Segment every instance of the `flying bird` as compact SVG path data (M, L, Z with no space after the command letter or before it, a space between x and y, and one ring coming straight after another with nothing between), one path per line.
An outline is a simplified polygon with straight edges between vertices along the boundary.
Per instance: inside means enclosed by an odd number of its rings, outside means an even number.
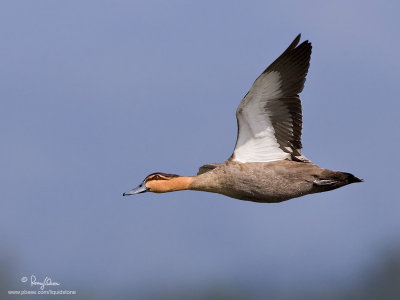
M333 190L362 180L349 173L324 169L314 164L301 153L302 115L302 108L299 95L303 89L309 67L312 45L307 40L299 44L300 38L300 33L289 46L256 80L237 108L236 114L238 127L236 144L233 153L229 159L222 163L212 163L201 166L196 176L183 176L158 172L148 175L138 187L123 194L125 196L147 192L162 193L183 190L195 190L222 194L234 198L242 200L266 203L275 203L310 194Z

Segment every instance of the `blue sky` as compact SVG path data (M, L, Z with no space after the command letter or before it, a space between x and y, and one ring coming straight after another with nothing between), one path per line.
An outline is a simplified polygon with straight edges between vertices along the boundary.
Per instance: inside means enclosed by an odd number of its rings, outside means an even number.
M386 249L400 242L400 204L397 189L400 144L398 82L400 76L398 3L394 1L337 1L330 3L315 1L284 1L280 3L259 1L4 1L0 6L0 104L0 165L1 192L0 213L0 254L10 266L11 278L34 274L51 277L71 289L78 287L107 289L145 287L173 288L185 285L206 285L212 282L234 285L239 282L245 287L269 285L279 289L288 284L302 286L317 282L321 288L353 281ZM203 163L224 161L232 153L236 136L235 110L257 76L285 49L298 33L313 43L311 65L303 94L303 153L322 167L350 172L365 179L365 183L352 185L332 192L307 196L279 204L259 204L239 201L219 195L187 191L160 195L150 193L123 198L121 193L140 183L147 174L158 171L192 176Z

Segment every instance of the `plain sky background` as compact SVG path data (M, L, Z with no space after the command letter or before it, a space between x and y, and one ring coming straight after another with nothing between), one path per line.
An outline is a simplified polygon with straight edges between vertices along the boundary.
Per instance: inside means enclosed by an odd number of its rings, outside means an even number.
M23 289L20 277L35 274L39 277L49 276L67 289L125 290L146 289L172 290L184 286L229 285L251 289L270 287L278 291L288 286L328 288L358 281L373 262L382 258L382 253L400 242L399 156L400 142L399 61L400 37L399 1L76 1L2 1L0 5L0 240L0 262L7 267L12 286ZM149 193L123 198L122 193L139 184L147 174L158 171L192 176L202 164L223 161L231 155L236 139L236 108L256 78L290 43L298 33L313 43L311 65L303 94L303 153L320 166L353 173L366 181L330 192L303 197L278 204L259 204L231 199L220 195L189 191L160 195Z

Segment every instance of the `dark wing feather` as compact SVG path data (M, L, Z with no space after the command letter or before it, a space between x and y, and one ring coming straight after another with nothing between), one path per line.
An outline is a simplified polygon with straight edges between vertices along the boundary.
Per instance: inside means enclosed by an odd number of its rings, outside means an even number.
M290 45L256 80L253 85L240 104L237 111L238 129L238 136L234 152L231 159L243 162L276 160L288 158L293 160L308 161L301 153L302 109L299 94L303 89L310 63L311 49L311 43L305 41L299 45L300 35L298 35Z
M300 150L302 147L301 139L302 129L302 107L299 95L303 89L310 63L311 52L312 48L311 43L305 41L298 46L301 35L299 34L291 44L263 73L267 73L273 71L279 72L281 77L281 88L282 96L267 102L266 107L268 111L271 122L275 130L275 136L282 150L291 153L293 159L301 155Z
M222 163L209 163L211 164L207 164L200 167L198 172L197 175L200 175L207 172L212 170L216 168L220 165L222 165Z

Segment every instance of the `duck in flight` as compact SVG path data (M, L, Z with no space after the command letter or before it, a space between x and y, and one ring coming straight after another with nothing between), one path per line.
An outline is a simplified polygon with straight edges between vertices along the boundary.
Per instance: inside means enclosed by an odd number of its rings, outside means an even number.
M238 128L237 139L233 153L229 159L222 163L207 164L201 167L196 176L182 176L158 172L148 175L138 187L123 194L125 196L147 192L162 193L183 190L195 190L222 194L236 199L266 203L275 203L310 194L332 190L362 180L349 173L324 169L314 164L301 153L302 109L299 95L303 89L309 67L312 46L310 42L304 41L299 45L300 33L289 46L255 81L249 91L241 102L236 112Z

